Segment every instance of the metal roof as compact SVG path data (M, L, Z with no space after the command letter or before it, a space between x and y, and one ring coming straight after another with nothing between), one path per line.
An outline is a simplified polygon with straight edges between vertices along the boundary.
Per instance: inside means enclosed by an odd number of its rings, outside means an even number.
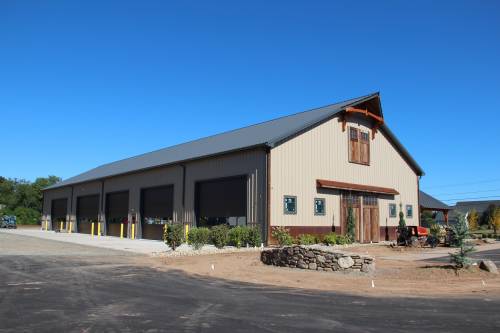
M419 191L419 205L424 208L436 210L450 210L453 208L426 193L422 191Z
M260 146L274 147L294 135L310 128L342 111L347 107L361 103L379 97L379 92L368 95L283 117L238 129L207 137L114 162L100 166L46 188L50 189L109 177L182 162ZM398 148L402 154L419 175L423 174L422 170L388 128L385 125L381 127Z

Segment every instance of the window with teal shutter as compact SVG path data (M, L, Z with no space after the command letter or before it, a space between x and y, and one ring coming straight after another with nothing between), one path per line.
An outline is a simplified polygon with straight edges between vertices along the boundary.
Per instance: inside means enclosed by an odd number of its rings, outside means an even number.
M325 215L325 199L323 198L315 198L314 201L314 214L317 215Z

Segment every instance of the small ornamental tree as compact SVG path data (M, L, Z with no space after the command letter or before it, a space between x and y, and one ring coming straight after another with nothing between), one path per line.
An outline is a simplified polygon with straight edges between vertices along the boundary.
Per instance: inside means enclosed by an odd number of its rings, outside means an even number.
M228 233L229 241L232 245L238 248L241 248L244 244L245 240L247 237L247 227L237 226L235 227L230 229Z
M221 249L225 247L228 244L229 240L229 229L226 224L221 224L215 226L211 228L211 238L212 242L217 248Z
M164 240L166 244L168 244L175 252L175 249L183 243L184 239L184 230L183 225L179 223L174 223L176 224L168 224L167 227L164 232Z
M467 242L467 238L470 236L465 217L461 214L459 214L458 219L458 223L451 227L454 235L454 243L458 248L458 252L450 253L450 261L454 264L456 268L464 268L470 264L470 259L468 258L468 254L474 251L474 247Z
M409 240L409 234L404 217L403 208L401 202L400 204L399 222L398 229L398 243L403 245L407 245Z
M474 209L472 209L469 213L467 217L468 225L470 230L477 230L478 226L479 219L479 215L477 211Z
M252 226L248 228L245 241L249 246L257 247L261 245L261 232L258 226Z
M198 250L202 248L202 247L210 242L210 229L209 229L205 227L201 227L199 228L193 228L189 230L188 238L187 240L189 244L193 246L195 250Z
M347 233L346 235L352 243L353 242L355 241L355 220L354 211L351 205L348 207L347 218Z

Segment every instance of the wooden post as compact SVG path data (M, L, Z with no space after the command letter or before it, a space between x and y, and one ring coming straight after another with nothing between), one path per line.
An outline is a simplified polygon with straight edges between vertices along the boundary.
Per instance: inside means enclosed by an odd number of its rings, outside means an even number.
M448 220L448 211L445 211L443 212L446 225L449 225Z

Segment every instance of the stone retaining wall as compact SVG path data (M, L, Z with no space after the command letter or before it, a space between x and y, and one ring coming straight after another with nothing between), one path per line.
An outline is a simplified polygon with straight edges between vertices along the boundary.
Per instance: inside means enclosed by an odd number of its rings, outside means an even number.
M284 267L325 271L338 271L371 273L375 271L375 263L372 257L346 253L336 250L329 249L321 246L288 246L286 247L262 250L261 255L261 260L264 264Z

